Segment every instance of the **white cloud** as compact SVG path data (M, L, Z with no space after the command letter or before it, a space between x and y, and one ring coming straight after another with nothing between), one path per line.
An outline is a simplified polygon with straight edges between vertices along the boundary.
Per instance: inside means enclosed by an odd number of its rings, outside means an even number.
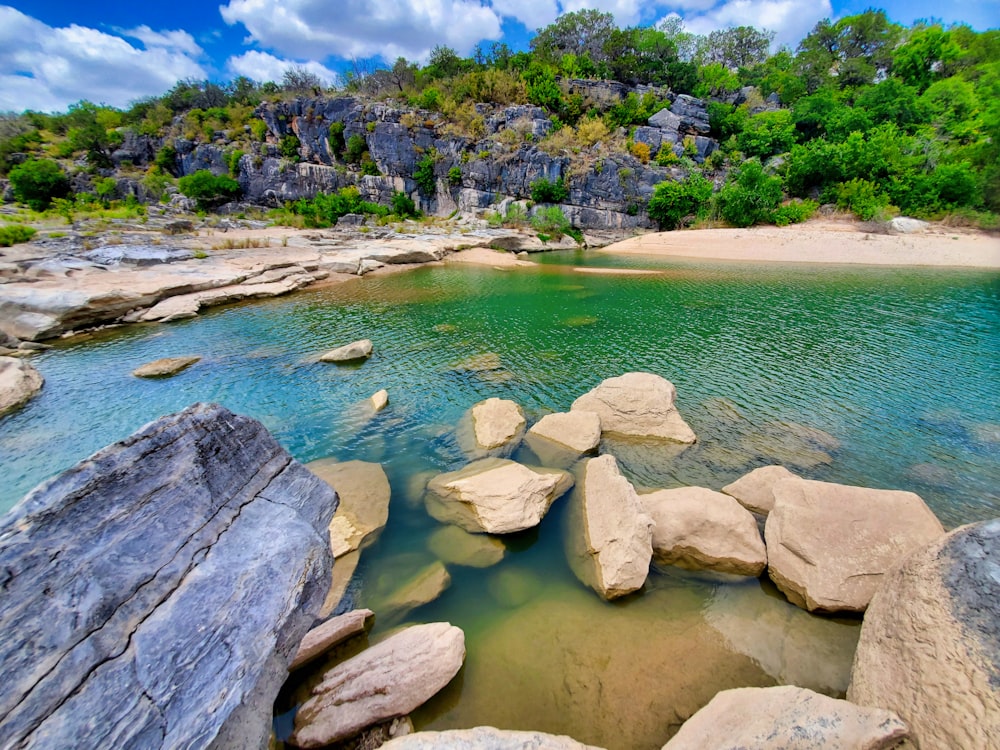
M124 39L95 29L73 25L66 27L51 27L8 6L0 6L0 111L33 109L43 111L63 110L70 104L82 99L122 107L140 97L161 94L183 78L206 78L206 72L193 56L197 46L186 32L148 32L138 29L150 39L145 49L135 47Z
M339 83L339 77L337 73L316 62L308 62L302 63L282 59L268 53L257 51L249 51L241 55L229 58L226 65L227 70L234 76L244 76L258 82L272 81L277 83L281 83L285 71L292 67L301 67L320 78L326 85L331 86Z
M435 45L447 45L466 55L479 40L501 38L501 23L497 13L477 0L342 0L336 3L325 0L230 0L228 5L220 6L222 17L230 26L241 22L249 32L249 40L286 56L323 59L329 56L365 58L378 55L389 61L399 56L417 60L425 59Z
M702 13L681 13L687 30L699 34L706 34L717 29L746 25L775 32L774 47L786 44L794 49L802 38L809 33L818 21L833 15L830 0L736 0L732 0Z
M201 55L203 51L188 32L181 30L171 30L159 32L153 30L146 24L133 29L127 30L120 30L123 36L139 39L147 49L158 48L173 50L195 57Z
M556 0L492 0L492 7L501 16L513 18L519 21L529 30L535 30L553 22L560 13Z

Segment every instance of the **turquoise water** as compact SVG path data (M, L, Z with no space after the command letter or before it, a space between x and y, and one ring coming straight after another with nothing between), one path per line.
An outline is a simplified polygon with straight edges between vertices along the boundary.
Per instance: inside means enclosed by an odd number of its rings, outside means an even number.
M989 272L677 262L564 253L545 256L538 268L505 271L448 266L364 279L287 298L217 309L190 321L117 330L66 343L31 360L47 378L43 393L22 410L0 421L0 510L7 509L34 485L149 421L198 401L214 401L261 420L297 459L358 459L383 463L393 489L389 524L376 545L364 552L349 595L350 604L377 601L409 574L434 560L426 541L437 525L422 509L418 478L466 463L452 429L469 407L490 395L516 400L532 420L561 409L604 378L639 369L659 373L677 385L679 408L699 436L699 444L679 455L608 445L640 488L698 484L717 488L761 464L781 461L808 478L917 491L949 527L1000 515L1000 275ZM469 656L460 678L414 717L421 727L492 725L559 731L605 747L660 747L680 722L722 687L795 681L835 695L844 690L858 624L810 616L791 607L764 581L736 582L674 571L655 572L642 595L607 605L575 579L564 554L571 499L558 501L539 529L512 538L505 561L487 570L451 566L452 585L438 601L412 612L406 621L450 620L466 630ZM362 337L374 340L375 355L362 366L343 368L315 362L317 353ZM136 366L161 357L193 354L204 360L172 379L143 381L130 375ZM578 265L657 268L657 275L617 276L577 273ZM390 390L390 407L373 417L361 403L381 387ZM378 622L374 636L396 623Z

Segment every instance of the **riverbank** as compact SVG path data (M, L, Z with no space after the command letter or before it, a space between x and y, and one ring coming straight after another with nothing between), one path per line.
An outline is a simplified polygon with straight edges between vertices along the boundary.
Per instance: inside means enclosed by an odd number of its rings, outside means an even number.
M606 246L598 251L612 254L758 262L802 262L806 263L988 268L1000 269L1000 237L975 230L928 224L911 233L892 232L855 221L820 218L806 223L784 227L763 226L739 229L735 228L690 230L645 234Z

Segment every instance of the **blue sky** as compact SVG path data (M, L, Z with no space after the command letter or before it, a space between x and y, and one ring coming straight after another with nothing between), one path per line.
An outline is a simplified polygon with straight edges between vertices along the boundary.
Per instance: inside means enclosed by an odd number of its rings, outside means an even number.
M191 0L140 3L133 0L106 0L95 3L59 0L0 0L0 111L62 110L80 98L121 107L140 97L161 94L183 77L227 81L239 74L259 80L279 80L287 66L299 63L332 84L354 59L372 58L424 60L435 44L447 45L466 55L480 41L505 41L516 49L525 48L530 31L551 22L558 14L590 7L613 13L620 26L654 23L672 12L682 16L688 29L702 34L723 27L745 24L776 31L776 42L794 47L819 19L859 13L873 4L862 0L483 0L225 0L208 3ZM881 4L893 20L907 24L920 17L965 22L980 30L1000 27L1000 0L894 0Z

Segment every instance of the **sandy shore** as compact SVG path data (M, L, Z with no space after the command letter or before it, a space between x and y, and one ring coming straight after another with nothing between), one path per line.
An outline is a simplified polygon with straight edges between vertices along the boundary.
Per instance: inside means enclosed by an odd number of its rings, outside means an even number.
M787 227L756 227L744 229L720 229L688 230L647 234L610 245L597 251L619 254L758 262L801 262L805 263L1000 268L1000 237L980 232L932 225L916 234L885 234L868 232L858 222L823 219Z

